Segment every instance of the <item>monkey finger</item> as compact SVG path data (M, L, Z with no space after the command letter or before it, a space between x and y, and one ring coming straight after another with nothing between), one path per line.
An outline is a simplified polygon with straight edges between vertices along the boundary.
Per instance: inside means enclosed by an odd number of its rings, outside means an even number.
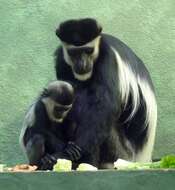
M40 170L52 170L53 166L54 165L47 164L43 164L40 168Z
M47 170L49 166L47 165L49 164L44 163L46 164L43 163L40 167L39 169L42 170Z
M47 157L46 157L42 159L42 164L40 168L42 170L51 170L53 167L54 163L50 161Z
M66 149L67 154L71 157L71 160L78 160L81 156L80 152L75 149L71 148L73 147L68 147L70 148Z
M47 159L48 158L49 159L49 163L52 163L53 165L56 164L57 160L53 155L48 155Z
M75 159L74 155L72 154L74 154L72 150L70 149L66 149L65 151L68 155L70 158L70 160L74 161Z
M44 156L41 160L41 161L43 165L47 165L47 164L51 163L51 162L47 156Z
M73 152L74 155L74 154L76 159L79 159L81 157L81 153L82 153L81 148L77 145L75 143L72 143L72 142L68 143L67 150L69 150L70 152ZM71 150L71 151L70 150Z
M57 162L56 158L53 158L55 157L49 154L46 154L45 159L46 163L51 164L49 165L53 165Z
M73 142L71 141L69 141L68 144L68 146L72 146L73 147L79 151L82 151L80 147Z
M72 155L73 155L75 160L78 160L81 156L81 154L79 150L78 150L74 147L71 148Z

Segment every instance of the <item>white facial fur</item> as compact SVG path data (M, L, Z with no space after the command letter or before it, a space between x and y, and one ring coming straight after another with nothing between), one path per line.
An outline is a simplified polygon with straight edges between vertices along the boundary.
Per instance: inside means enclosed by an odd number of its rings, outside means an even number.
M55 89L61 87L62 85L67 87L69 90L69 91L73 91L73 89L72 85L67 82L59 80L55 80L57 81L53 81L49 83L48 89L55 88Z
M69 110L64 112L63 117L63 118L58 119L54 117L53 113L54 107L55 106L63 106L63 105L56 103L51 99L47 97L48 98L43 98L42 101L45 105L48 115L50 120L53 121L60 123L62 123L67 114L68 114ZM71 110L72 105L73 104L67 106L70 108Z
M25 154L25 152L26 152L24 144L24 136L27 129L27 127L32 127L35 122L35 113L34 109L35 111L36 102L34 102L29 108L29 109L26 114L25 117L22 128L20 133L19 142L19 143L21 147Z
M94 48L94 51L91 56L93 61L93 65L95 61L98 57L99 53L99 47L101 36L99 36L97 37L90 42L87 43L87 44L80 46L76 46L69 44L66 43L62 41L63 51L63 53L64 59L69 66L71 66L73 73L75 78L81 81L85 81L90 78L91 78L93 71L89 72L90 73L81 74L81 75L76 73L75 71L74 73L73 67L73 63L67 51L67 50L72 49L78 49L86 47Z

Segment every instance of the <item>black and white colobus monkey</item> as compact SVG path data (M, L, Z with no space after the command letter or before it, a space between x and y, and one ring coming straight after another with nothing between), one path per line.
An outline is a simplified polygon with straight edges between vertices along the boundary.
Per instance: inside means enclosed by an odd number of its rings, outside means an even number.
M81 157L77 162L87 162L92 164L99 168L109 168L113 167L113 162L120 158L133 161L144 162L151 161L156 129L157 111L157 106L152 82L149 74L143 63L130 48L118 39L110 35L102 33L102 28L95 19L89 18L70 20L61 23L55 33L59 38L61 42L61 47L59 47L55 53L56 59L56 72L57 78L71 83L75 89L75 101L68 117L72 119L76 124L76 132L74 136L74 143L83 150Z
M72 124L70 125L66 118L72 106L74 98L74 91L73 87L69 83L61 81L52 81L43 91L34 104L32 104L25 117L23 128L22 128L20 137L20 141L30 163L28 164L37 165L39 170L46 170L51 169L56 162L58 157L61 158L69 158L74 159L79 157L81 151L79 147L76 147L73 142L70 141L74 132L75 128Z

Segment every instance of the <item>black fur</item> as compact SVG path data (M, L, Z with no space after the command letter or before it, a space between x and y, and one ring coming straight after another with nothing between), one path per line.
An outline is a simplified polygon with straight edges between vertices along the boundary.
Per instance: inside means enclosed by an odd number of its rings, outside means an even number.
M63 41L70 44L77 46L83 45L97 37L101 32L102 28L97 24L96 20L90 18L86 18L86 19L75 20L71 20L64 22L61 24L60 25L56 31L56 35ZM77 34L78 32L78 36Z
M64 83L62 84L58 85L60 86L56 86L50 87L48 90L47 88L43 90L42 94L41 92L41 97L49 97L57 103L64 105L68 105L72 104L74 97L74 92L72 88L70 92L70 90Z
M85 162L92 164L101 169L105 163L112 163L118 159L116 158L130 158L136 153L142 149L147 140L147 127L144 122L146 117L145 108L145 104L140 91L140 106L132 119L126 122L127 119L131 113L132 109L132 99L130 97L124 108L124 102L121 102L121 100L119 89L119 79L117 74L118 69L114 53L109 46L113 46L125 62L126 60L134 73L147 82L152 90L154 91L152 83L148 72L140 59L136 56L134 52L118 39L106 34L101 34L100 51L98 58L95 63L92 77L86 81L80 81L75 78L69 65L65 61L63 55L62 47L58 48L55 54L56 60L56 64L55 66L57 79L66 81L71 83L75 90L75 101L72 109L68 117L68 118L76 123L76 132L74 136L74 142L85 151L78 163ZM79 21L69 21L62 24L59 36L62 40L75 45L79 45L79 39L72 37L75 33L81 39L82 37L81 30L86 31L91 31L91 27L87 23L88 29L84 29ZM130 142L133 149L127 147L126 141ZM84 43L92 40L86 36ZM76 27L80 24L80 28ZM73 31L73 35L69 34Z
M66 85L62 84L63 85L53 86L46 89L42 92L40 97L38 97L37 101L33 104L34 108L32 112L35 118L32 123L32 118L26 118L24 123L27 125L24 133L22 139L28 159L29 159L29 164L33 165L37 165L39 170L45 170L52 169L54 164L56 163L58 157L61 158L65 158L75 160L79 158L81 154L81 149L76 145L72 142L75 129L73 122L69 123L69 121L64 118L64 122L60 123L53 121L49 118L46 106L43 102L43 98L48 98L52 100L57 100L57 103L62 104L59 110L63 112L68 109L64 109L64 105L66 106L73 103L73 94L72 90L67 88ZM29 110L30 113L32 107ZM53 111L55 110L50 110Z
M23 138L24 144L26 151L27 156L29 160L29 164L33 165L37 165L39 170L46 169L52 169L53 164L56 163L56 158L52 165L49 165L42 162L42 158L44 160L47 155L50 155L58 151L64 152L63 151L66 145L65 143L65 139L64 128L64 126L60 125L59 127L57 123L56 127L50 120L48 116L47 112L43 103L40 99L35 105L35 121L33 125L32 126L28 126L26 130Z

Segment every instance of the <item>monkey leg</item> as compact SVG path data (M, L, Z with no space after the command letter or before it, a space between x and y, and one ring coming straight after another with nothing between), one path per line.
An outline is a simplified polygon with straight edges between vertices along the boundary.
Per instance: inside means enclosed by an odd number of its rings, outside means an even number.
M45 141L43 136L38 134L36 134L27 142L26 146L26 150L27 156L29 160L29 164L33 165L37 165L39 167L41 163L40 164L41 159L45 153L45 144L44 146Z

